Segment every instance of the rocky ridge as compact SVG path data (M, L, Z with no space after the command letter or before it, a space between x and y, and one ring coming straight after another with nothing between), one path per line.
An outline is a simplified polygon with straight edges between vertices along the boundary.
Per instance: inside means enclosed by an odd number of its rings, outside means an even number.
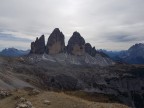
M68 44L69 45L65 46L65 38L62 32L57 28L56 27L52 33L51 33L49 37L46 46L45 43L44 35L43 35L38 39L37 37L36 41L31 43L31 49L30 54L40 55L40 58L38 59L43 60L41 59L49 60L57 62L63 62L73 64L77 64L81 65L85 64L105 66L112 65L114 64L114 62L104 54L101 53L96 50L94 46L93 48L90 43L86 43L84 38L78 32L74 32L70 39L69 38ZM34 57L35 56L31 56L32 60Z
M99 51L102 52L106 53L109 57L115 61L121 62L121 63L136 64L144 64L144 43L138 43L136 44L131 46L128 50L120 51L111 51L103 50Z
M54 54L65 53L65 52L69 54L74 55L80 56L85 54L86 53L87 53L92 56L94 57L95 56L97 51L96 51L95 47L92 47L90 43L85 43L85 39L79 34L81 33L75 32L74 32L70 39L69 38L68 44L69 45L65 46L65 38L62 32L57 28L56 27L52 33L51 33L49 37L46 46L45 43L44 35L43 35L39 38L37 37L35 42L32 42L31 45L31 49L30 53L33 54L42 54L46 53L47 54L51 54L49 55Z
M45 51L45 39L43 34L40 38L37 37L35 42L32 42L31 45L31 49L30 53L35 54L43 54Z
M15 48L7 48L3 49L0 53L0 56L7 57L18 57L22 56L27 55L29 54L29 50L23 51L25 50L19 50Z

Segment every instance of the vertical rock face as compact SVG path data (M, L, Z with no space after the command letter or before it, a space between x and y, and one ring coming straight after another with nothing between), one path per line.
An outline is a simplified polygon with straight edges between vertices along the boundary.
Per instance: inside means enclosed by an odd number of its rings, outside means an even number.
M78 55L83 55L85 51L85 47L84 49L85 45L85 41L83 37L81 37L81 36L78 32L74 32L71 38L69 39L67 47L67 51L69 54Z
M36 37L36 41L31 43L31 49L30 53L39 54L43 54L45 51L45 39L43 34L39 39L37 38Z
M94 57L95 57L97 52L94 46L92 49L91 56Z
M93 48L90 43L86 43L85 46L85 52L92 56L92 57L96 57L95 56L97 52L94 46Z
M81 33L76 32L75 31L70 39L69 39L67 47L65 47L65 42L64 40L65 38L62 32L57 28L55 28L53 32L50 35L47 42L47 45L45 45L45 38L43 34L40 38L36 38L36 41L32 42L31 45L31 49L30 53L33 54L45 54L43 53L52 54L58 54L64 52L68 52L66 53L78 56L85 55L83 54L87 53L93 57L95 57L97 52L94 46L93 48L90 43L85 43L85 42L84 38L79 34Z
M54 30L49 37L48 40L46 47L46 53L49 54L57 54L63 52L64 52L65 48L64 36L62 32L59 32L61 31L57 28L55 29Z
M92 47L90 43L86 43L85 46L85 52L89 54L90 56L92 53Z

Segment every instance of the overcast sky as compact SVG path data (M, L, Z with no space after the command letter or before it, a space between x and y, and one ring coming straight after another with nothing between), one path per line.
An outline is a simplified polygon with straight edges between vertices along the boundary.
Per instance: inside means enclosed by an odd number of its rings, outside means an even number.
M52 32L54 28L58 28L62 31L65 36L65 42L67 43L68 40L72 35L74 31L78 31L85 38L86 42L90 43L98 49L118 50L127 49L132 45L136 43L144 43L144 0L0 0L0 49L10 47L14 47L20 49L30 49L30 43L35 40L35 38L41 36L39 35L45 34L47 41L48 35Z

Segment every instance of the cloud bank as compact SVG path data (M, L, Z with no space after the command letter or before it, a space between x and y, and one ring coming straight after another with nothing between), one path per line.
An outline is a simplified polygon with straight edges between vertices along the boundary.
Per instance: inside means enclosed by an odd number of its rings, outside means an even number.
M80 32L82 36L87 40L85 41L93 44L97 49L102 48L102 49L117 50L126 49L135 43L144 42L144 0L30 0L0 0L0 49L11 46L16 48L18 47L24 49L30 49L30 41L43 34L45 34L47 39L55 27L59 28L64 34L66 38L66 43L74 31ZM8 45L5 44L8 43Z

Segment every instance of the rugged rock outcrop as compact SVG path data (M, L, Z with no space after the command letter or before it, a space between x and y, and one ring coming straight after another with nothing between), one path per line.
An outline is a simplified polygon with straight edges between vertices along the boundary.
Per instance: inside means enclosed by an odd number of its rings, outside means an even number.
M31 95L36 95L40 94L40 91L37 89L32 89L34 90L30 91L28 95L33 96Z
M46 86L52 87L56 89L72 90L80 89L78 88L80 87L77 87L78 80L75 78L74 77L62 74L54 76L49 76L47 79L49 80L43 80L43 82L49 84Z
M43 54L45 51L45 39L43 34L40 38L37 37L35 42L32 42L31 45L31 49L30 53L39 54Z
M85 46L85 52L92 56L93 57L95 57L97 52L94 46L93 48L90 43L86 43Z
M97 52L94 46L92 49L91 56L95 57Z
M5 98L11 95L12 95L10 91L4 90L0 90L0 99Z
M52 102L48 100L44 100L44 102L43 103L47 105L50 105L51 103Z
M26 100L25 98L21 97L16 104L16 108L36 108L34 107L33 106L31 102Z
M67 47L67 51L69 54L78 55L83 55L85 52L85 47L84 49L85 45L85 41L84 38L79 34L81 33L76 32L75 31L70 39L69 39Z
M46 53L49 54L57 54L63 52L64 52L65 48L64 36L62 32L59 32L61 31L57 28L55 29L54 30L49 37L48 40L46 47Z
M66 51L68 55L81 56L86 56L87 54L93 57L93 61L95 57L96 59L96 54L98 54L103 57L107 57L106 56L102 56L105 54L100 54L100 53L96 51L95 47L92 47L90 43L85 43L85 42L84 38L79 34L81 33L76 32L75 31L70 39L69 39L67 47L65 45L65 38L62 32L57 28L55 28L53 32L50 35L47 42L47 45L45 45L45 38L43 34L40 38L35 39L37 40L36 41L31 43L31 49L30 53L33 54L42 54L47 53L45 54L51 55L55 54L64 53L66 54ZM88 61L87 59L86 61Z
M89 54L90 56L92 53L92 47L90 43L86 43L85 46L85 52Z

